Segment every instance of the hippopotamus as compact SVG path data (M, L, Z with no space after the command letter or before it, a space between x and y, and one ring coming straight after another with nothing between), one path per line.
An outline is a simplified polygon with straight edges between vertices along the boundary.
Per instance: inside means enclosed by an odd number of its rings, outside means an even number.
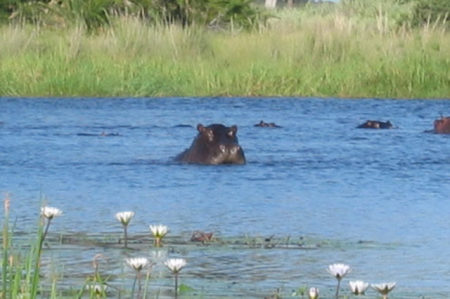
M444 117L442 116L441 118L434 121L434 133L443 134L450 134L450 117Z
M200 231L194 231L192 235L190 240L193 242L200 242L204 243L208 241L211 241L213 236L213 232L208 233Z
M267 123L262 120L259 123L254 125L256 127L266 127L279 128L282 127L272 122L271 123Z
M107 137L116 136L120 136L119 133L108 133L103 131L99 134L87 133L77 133L78 136L94 136L92 137L96 136Z
M385 122L373 120L367 120L366 122L356 127L358 128L362 128L377 129L390 129L394 127L390 121Z
M197 125L198 134L195 138L190 147L176 157L175 160L186 163L204 164L208 165L229 164L245 164L246 162L244 151L238 143L237 132L237 126L235 125L227 127L221 124L212 124L208 126L204 126L201 124Z

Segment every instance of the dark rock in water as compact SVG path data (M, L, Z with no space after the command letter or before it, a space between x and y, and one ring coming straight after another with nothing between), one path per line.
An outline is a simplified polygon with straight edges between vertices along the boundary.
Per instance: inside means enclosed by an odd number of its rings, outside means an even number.
M238 143L237 132L237 127L234 125L230 127L227 127L221 124L213 124L206 127L199 123L197 127L198 134L192 143L191 147L186 150L177 156L175 160L181 162L211 165L226 164L245 164L246 162L244 152Z

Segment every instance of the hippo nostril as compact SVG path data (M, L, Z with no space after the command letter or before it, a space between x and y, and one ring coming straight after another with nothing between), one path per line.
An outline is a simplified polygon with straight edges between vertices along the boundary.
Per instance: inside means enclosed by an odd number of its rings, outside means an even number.
M219 145L219 148L222 153L225 153L226 149L225 145Z
M236 145L232 147L231 146L230 153L234 155L234 154L238 153L241 149L239 145Z

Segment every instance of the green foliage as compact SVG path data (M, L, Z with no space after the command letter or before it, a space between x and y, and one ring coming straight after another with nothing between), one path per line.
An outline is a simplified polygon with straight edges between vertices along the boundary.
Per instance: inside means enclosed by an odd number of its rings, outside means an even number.
M265 25L270 14L265 13L261 10L257 9L251 5L252 0L216 0L210 2L215 12L214 19L210 20L209 24L219 25L221 28L225 25L235 25L243 27L247 29L250 28L255 28L259 24Z
M109 24L108 12L114 5L114 0L65 0L61 5L58 10L59 13L62 17L69 18L74 22L80 22L85 25L88 30L91 30L99 27L103 25Z
M161 0L156 0L152 2L151 10L154 17L166 23L179 23L185 26L195 24L195 25L221 27L234 26L248 29L253 28L260 23L265 23L270 16L262 10L252 5L252 0Z
M223 29L219 31L172 21L149 23L152 18L150 2L128 6L128 11L116 3L107 15L108 25L91 34L85 25L71 25L48 28L28 25L0 27L0 96L210 96L225 95L248 96L308 96L434 98L448 98L450 82L448 78L450 43L450 37L443 25L411 27L408 19L405 26L399 26L395 17L414 4L400 4L387 0L381 0L376 4L355 0L331 5L307 5L301 8L275 11L277 18L269 19L269 25L258 30L233 30L235 17L231 8L221 13L225 21L228 15L230 23L216 23ZM208 17L217 8L202 12ZM203 24L213 25L205 18ZM238 13L244 7L237 7ZM201 25L193 21L192 25Z
M417 26L424 25L431 23L439 22L448 26L449 26L450 14L450 1L446 0L417 0L415 5L413 14L412 19L412 24Z
M213 96L222 95L245 96L327 96L338 97L445 98L450 93L448 76L450 44L450 36L440 28L381 28L351 17L347 18L338 11L324 16L310 15L303 10L285 10L290 19L299 23L286 22L287 16L282 14L267 27L259 31L225 31L219 32L178 25L150 25L138 18L122 18L114 20L109 28L105 28L93 36L83 27L64 29L41 29L37 32L32 26L20 27L11 26L0 28L0 96Z
M34 23L34 24L39 23L42 19L46 12L47 5L43 2L39 1L10 1L13 3L9 6L12 12L9 17L10 19L17 20Z
M9 229L9 219L8 214L5 210L5 216L3 234L3 240L5 240L3 244L2 271L2 285L1 298L19 298L23 296L25 298L36 298L38 291L40 281L39 274L40 261L42 245L41 239L43 234L42 225L38 225L37 239L35 244L31 244L27 252L20 252L20 253L13 251L13 245L11 241L12 237L12 233Z
M193 288L185 284L181 284L179 285L179 289L178 291L180 295L185 295L194 293L196 290Z
M411 6L412 8L411 0L373 0L369 1L363 0L342 0L337 6L340 11L350 17L359 19L374 23L374 19L378 24L383 23L391 28L395 28L407 25L410 21L412 13Z
M248 29L257 27L260 23L264 23L269 17L267 13L253 5L251 0L129 0L125 1L117 0L0 0L0 20L12 19L35 24L65 27L72 24L83 24L89 31L110 24L110 16L137 16L153 23L157 22L167 24L177 23L187 26L191 25L223 27L233 26Z
M12 7L13 1L11 0L0 0L0 22L4 22L7 21L13 10L13 5Z

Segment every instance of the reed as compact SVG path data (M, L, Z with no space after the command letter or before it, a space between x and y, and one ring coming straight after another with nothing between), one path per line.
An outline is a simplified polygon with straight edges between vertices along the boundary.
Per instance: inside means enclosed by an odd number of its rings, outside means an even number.
M4 200L4 214L2 238L2 282L0 294L0 298L36 298L44 293L50 298L57 298L56 280L53 280L51 290L40 290L40 268L43 244L50 224L49 218L44 230L44 223L40 220L37 227L36 241L32 241L27 245L19 247L13 243L13 239L14 235L9 223L10 207L10 200L8 194Z
M422 98L448 98L450 91L449 60L450 38L445 24L437 22L414 28L400 22L402 10L388 1L374 1L372 6L362 7L343 0L341 4L310 6L300 9L278 11L268 26L252 31L227 30L215 31L209 29L174 25L150 25L135 17L113 17L110 26L102 28L93 34L80 26L65 28L46 27L42 28L25 25L7 25L0 27L0 96L110 96L114 97L159 96L300 96L345 97Z
M4 202L4 218L3 222L2 243L2 249L3 253L2 258L2 285L1 298L5 297L8 292L7 285L8 281L10 278L8 274L8 264L10 244L9 231L9 220L10 200L9 195L6 195Z

